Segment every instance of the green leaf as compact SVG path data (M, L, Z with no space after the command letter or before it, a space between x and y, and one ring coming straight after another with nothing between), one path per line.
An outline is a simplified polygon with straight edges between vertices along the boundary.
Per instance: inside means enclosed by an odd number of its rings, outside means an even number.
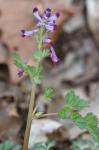
M85 101L83 100L72 91L68 93L65 98L66 106L74 110L80 110L84 108L89 106L89 102L87 101Z
M62 119L66 119L70 118L71 112L70 108L64 107L66 108L62 108L58 113L59 118Z
M86 129L98 143L99 141L99 130L98 123L98 119L94 114L90 113L89 113L84 117L79 114L80 113L74 112L71 114L71 118L74 123L80 128L82 129Z
M99 127L93 126L92 127L91 125L87 127L87 129L92 136L95 140L95 141L99 143Z
M55 141L49 141L46 143L47 147L48 150L56 145Z
M86 128L93 137L95 140L99 142L99 132L98 121L99 123L97 116L96 117L93 113L89 113L84 117L86 124Z
M24 64L19 54L15 52L14 52L13 56L14 54L14 61L15 65L19 68L25 69L27 66L25 63Z
M0 144L0 150L21 150L21 146L17 145L16 144L9 141L7 141L5 142Z
M67 118L72 120L79 128L87 130L98 143L99 143L99 125L98 127L99 119L92 113L88 113L84 118L81 114L80 115L78 111L88 106L89 104L89 103L81 99L80 98L79 96L75 95L76 94L72 91L70 92L69 92L65 98L66 103L65 107L61 109L59 113L58 113L60 118L64 119L68 119Z
M84 118L87 123L87 126L91 126L89 125L94 126L98 126L98 120L97 116L96 116L92 113L88 113Z
M72 150L99 150L99 144L93 140L92 139L88 140L84 140L79 138L80 139L78 139L74 141L72 146Z
M34 67L33 72L33 79L35 83L36 84L40 84L42 79L43 79L43 68L39 66L40 67Z
M46 144L44 143L37 143L39 144L35 144L34 148L31 150L47 150Z
M71 119L79 128L84 129L86 128L86 123L83 117L77 112L72 112L71 115Z
M45 143L39 143L35 144L34 148L31 150L50 150L50 147L51 149L54 145L55 147L55 142L53 141L49 141Z
M43 51L39 50L35 52L34 53L33 55L35 59L39 61L39 62L50 55L50 53L48 49L44 49Z
M50 100L54 97L55 93L55 90L53 88L49 87L47 88L46 88L44 93L45 99L46 97L49 101Z
M40 65L39 67L27 66L26 71L27 73L30 77L32 81L36 84L40 84L43 77L43 69Z

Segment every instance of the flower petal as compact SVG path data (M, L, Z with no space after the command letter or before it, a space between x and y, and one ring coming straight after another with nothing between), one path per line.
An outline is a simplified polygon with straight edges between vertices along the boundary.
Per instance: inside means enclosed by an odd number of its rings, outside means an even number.
M50 49L51 51L51 58L54 63L56 63L60 60L59 59L56 54L54 49L52 45Z
M56 30L57 26L55 25L45 24L45 26L47 30L47 32L54 32Z
M48 19L51 15L51 9L49 8L47 8L44 13L44 14L43 18L46 19Z
M33 11L33 15L40 21L42 21L42 19L40 15L39 14L38 8L34 8Z
M49 22L54 23L55 23L55 21L59 18L60 14L60 13L57 12L56 14L51 16L50 18L49 16Z
M34 29L36 30L27 31L25 30L21 30L21 34L23 37L28 36L32 36L34 34L39 32L39 29Z

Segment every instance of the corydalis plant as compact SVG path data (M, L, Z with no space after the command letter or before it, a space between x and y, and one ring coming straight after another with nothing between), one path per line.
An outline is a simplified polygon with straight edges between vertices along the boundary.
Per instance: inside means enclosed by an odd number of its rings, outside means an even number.
M24 30L21 31L21 35L24 37L29 36L34 36L36 40L37 44L37 50L33 55L33 59L34 57L36 61L36 65L34 66L32 66L28 65L28 62L24 63L19 54L17 53L14 54L15 58L15 63L18 68L18 73L19 77L23 76L24 72L25 73L30 77L32 84L32 88L30 101L29 108L28 116L26 129L25 133L24 140L23 150L28 150L28 144L30 132L31 124L33 118L36 117L44 116L44 114L42 112L36 113L37 108L38 104L34 109L34 103L36 90L36 86L41 83L41 81L43 77L43 68L41 65L42 60L47 57L51 57L52 61L56 64L59 60L54 49L52 41L50 37L48 36L50 32L54 32L57 28L57 26L56 22L60 15L58 12L52 15L51 10L52 9L47 8L44 12L43 16L40 16L39 12L37 8L34 8L33 10L33 14L36 18L38 21L36 28L36 29L30 31ZM50 87L45 90L45 94L44 94L46 98L51 99L51 98L54 94L54 90ZM47 49L46 50L45 45L49 45L49 49Z
M20 78L25 72L29 76L32 83L31 98L30 97L29 111L28 113L27 124L24 139L23 150L28 150L28 143L29 139L30 131L32 120L34 118L39 118L48 116L53 115L57 115L62 119L71 119L76 125L82 129L85 129L89 131L95 139L99 142L99 135L98 118L94 115L92 113L88 113L86 116L82 116L79 112L79 110L89 106L88 102L81 99L73 92L69 92L65 98L65 104L63 108L57 113L45 114L42 112L37 112L38 104L34 107L35 96L36 90L37 85L41 83L43 76L43 68L41 64L42 60L47 57L51 57L52 61L56 64L59 60L54 49L52 41L50 37L48 36L50 32L54 32L57 28L57 26L56 22L60 15L58 12L53 15L52 16L51 9L47 8L44 12L43 16L40 16L39 12L37 8L34 8L33 11L33 15L37 18L38 22L36 27L38 27L35 29L30 31L24 30L21 31L21 33L23 37L30 36L35 36L35 37L37 44L37 51L33 53L33 57L36 61L36 65L31 66L27 63L29 62L23 62L23 61L18 53L15 53L14 57L15 59L15 63L18 68L18 74ZM55 92L52 87L48 87L45 89L44 96L47 100L52 99L55 93ZM46 44L49 45L49 49L46 49L45 46Z

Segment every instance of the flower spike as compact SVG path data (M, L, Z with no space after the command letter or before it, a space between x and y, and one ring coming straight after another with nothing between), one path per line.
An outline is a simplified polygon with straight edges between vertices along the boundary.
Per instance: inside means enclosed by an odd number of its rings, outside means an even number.
M28 36L32 36L32 35L40 33L41 30L39 29L44 28L44 33L50 32L54 32L57 28L56 22L60 15L60 14L59 12L55 13L57 14L51 15L51 10L50 8L46 8L42 17L40 16L38 8L34 8L33 11L33 15L37 18L39 22L38 21L37 26L38 28L34 30L29 31L23 30L22 29L21 33L23 37ZM44 44L49 44L51 53L51 55L50 55L53 62L56 63L60 60L58 58L57 56L53 47L53 46L51 38L48 38L48 37L44 39ZM23 73L21 69L18 74L21 76L22 72Z

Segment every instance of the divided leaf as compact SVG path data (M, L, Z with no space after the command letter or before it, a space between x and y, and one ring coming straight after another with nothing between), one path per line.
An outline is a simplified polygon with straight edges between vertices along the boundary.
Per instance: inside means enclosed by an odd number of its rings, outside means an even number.
M92 127L91 125L87 127L87 129L92 136L98 144L99 142L99 127L93 126Z
M65 100L66 106L74 110L80 110L89 106L89 102L82 99L78 96L72 91L70 92L66 95Z
M40 65L39 67L34 67L33 70L33 79L35 83L36 84L40 84L42 79L43 79L43 69Z
M78 139L74 141L72 146L72 150L99 150L99 144L98 143L91 139L92 140L84 140L80 138L78 138Z
M99 122L97 117L93 114L92 113L88 113L85 117L84 120L85 118L86 124L86 128L89 132L94 138L95 139L97 139L95 140L99 142L99 131L98 122Z
M50 148L54 147L56 143L54 142L56 141L49 141L45 144L47 145L47 149L50 150Z
M34 148L31 150L47 150L46 145L45 143L37 143L39 144L35 144Z
M94 126L98 126L98 118L92 113L88 113L84 118L87 123L87 126L91 126L89 125Z
M70 109L65 107L66 108L62 108L58 113L58 115L60 119L66 119L70 118L71 112L71 110Z
M19 68L25 69L27 66L25 63L24 64L19 54L15 52L14 52L13 56L14 54L14 61L15 65Z
M88 102L81 99L80 98L79 96L75 95L76 94L72 91L70 92L66 95L65 100L66 104L65 107L60 110L59 113L58 112L60 118L63 119L67 119L67 118L72 120L79 128L87 130L98 143L99 143L99 125L98 127L99 119L92 113L88 113L84 118L81 114L80 115L78 111L84 108L89 106L89 103Z
M71 116L71 120L81 129L85 129L86 127L86 123L83 117L77 112L72 112Z
M53 88L49 87L45 89L44 94L45 98L48 98L46 99L51 100L53 98L55 94L55 90Z
M21 150L21 146L17 145L16 144L9 141L7 141L5 142L0 144L0 150Z
M33 55L35 59L39 61L39 62L45 58L47 58L50 54L49 50L47 49L42 50L44 51L41 50L35 51Z
M40 84L43 77L43 68L41 66L37 67L30 66L28 65L26 69L27 75L28 73L32 81L36 84Z
M50 150L50 147L51 149L54 145L55 147L55 142L53 141L49 141L45 143L39 143L35 144L34 148L31 150Z

